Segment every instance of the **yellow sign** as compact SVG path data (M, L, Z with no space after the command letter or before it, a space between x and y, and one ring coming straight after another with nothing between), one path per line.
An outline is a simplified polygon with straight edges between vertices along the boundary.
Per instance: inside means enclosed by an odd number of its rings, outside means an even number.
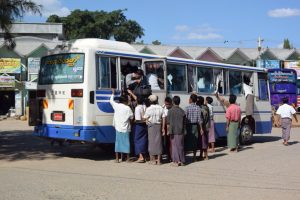
M17 58L0 58L0 73L21 73L21 59Z
M46 63L48 65L66 64L70 67L73 67L78 60L80 59L80 55L78 55L72 58L71 56L71 58L59 57L52 60L47 60Z

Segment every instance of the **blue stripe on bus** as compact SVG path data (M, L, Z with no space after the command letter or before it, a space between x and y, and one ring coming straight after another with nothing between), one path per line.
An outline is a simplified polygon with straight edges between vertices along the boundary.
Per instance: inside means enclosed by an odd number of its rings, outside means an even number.
M106 95L110 94L111 96L112 92L111 90L98 90L97 89L96 94L104 94ZM115 91L115 95L120 95L120 91Z
M103 112L108 113L114 113L114 110L111 105L110 102L97 102L97 105L99 109Z
M37 129L35 133L34 131L34 135L43 137L59 139L62 139L82 141L98 143L114 143L115 141L115 130L113 126L94 126L76 127L70 126L56 125L45 125L37 127Z
M108 96L96 96L96 100L110 100L110 97ZM114 97L114 100L119 100L120 97Z
M113 126L77 126L65 125L53 124L51 125L44 125L36 127L35 130L34 135L43 137L52 138L72 140L92 142L99 143L115 143L115 130ZM272 121L262 121L260 122L256 122L256 134L270 134L272 130ZM215 123L215 130L216 138L220 137L224 137L227 135L225 130L226 123Z
M271 120L269 121L256 121L256 134L270 134L272 130L272 124ZM226 123L215 123L215 134L217 138L220 137L225 137L227 134L225 130L226 130Z
M150 59L153 58L160 58L162 57L154 56L139 55L131 54L121 53L113 52L101 51L97 51L96 54L104 54L109 55L122 56L127 57L142 58Z

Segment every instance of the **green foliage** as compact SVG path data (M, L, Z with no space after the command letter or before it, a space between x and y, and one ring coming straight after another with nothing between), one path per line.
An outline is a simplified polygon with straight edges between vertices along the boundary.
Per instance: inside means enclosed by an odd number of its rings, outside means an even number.
M55 23L62 23L62 22L61 18L57 15L53 15L49 16L46 22Z
M143 29L136 21L132 20L128 20L124 14L124 10L116 10L111 12L99 11L77 10L71 11L71 14L66 17L59 17L55 15L50 16L47 20L47 22L61 22L64 24L65 36L67 40L82 38L95 38L108 39L113 38L118 41L122 41L130 43L134 42L137 38L141 38L144 34Z
M283 48L286 49L292 49L293 48L289 40L288 39L284 39Z
M156 40L151 43L154 45L161 45L161 42L157 40Z
M30 0L0 0L0 27L4 32L4 44L9 48L14 48L16 44L10 31L13 22L14 22L23 18L23 17L26 12L30 12L34 14L39 13L37 14L41 14L41 12L42 6L36 4Z

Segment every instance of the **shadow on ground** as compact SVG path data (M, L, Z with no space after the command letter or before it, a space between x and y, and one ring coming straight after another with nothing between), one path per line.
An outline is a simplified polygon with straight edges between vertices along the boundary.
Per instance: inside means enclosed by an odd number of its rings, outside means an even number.
M25 131L16 130L12 131L8 131L0 132L0 160L14 161L21 160L35 160L54 159L58 159L64 157L77 158L81 159L102 160L109 160L114 159L113 146L99 148L90 144L81 144L77 143L73 144L65 143L61 148L57 143L53 146L50 145L50 140L45 140L47 139L37 137L32 135L32 131ZM211 159L227 155L226 140L223 139L216 142L216 150L217 154L209 154ZM276 141L281 140L281 137L274 136L268 135L259 135L253 137L253 143L261 143L272 142ZM252 149L251 144L249 145L245 145L239 150L242 151ZM192 158L187 155L187 163L191 163ZM291 142L290 146L299 142ZM219 153L224 151L226 153Z
M64 157L68 157L85 159L100 160L106 160L113 159L113 154L111 150L108 152L105 150L98 148L96 148L90 144L80 144L78 143L70 145L71 144L65 144L62 146L57 145L59 144L54 144L54 146L51 146L50 140L45 140L47 139L37 137L32 135L32 131L22 131L19 130L15 131L5 131L0 133L0 160L14 161L21 160L35 160L54 159L58 159Z

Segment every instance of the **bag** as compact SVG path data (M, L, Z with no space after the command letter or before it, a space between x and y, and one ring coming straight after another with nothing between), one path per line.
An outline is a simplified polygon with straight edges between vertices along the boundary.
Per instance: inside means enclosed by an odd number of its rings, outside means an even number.
M201 108L201 114L202 118L203 122L202 120L203 127L204 127L208 130L210 127L210 118L209 109L206 105L202 105Z
M137 96L150 96L152 93L151 86L149 85L139 85L134 89L133 93Z

